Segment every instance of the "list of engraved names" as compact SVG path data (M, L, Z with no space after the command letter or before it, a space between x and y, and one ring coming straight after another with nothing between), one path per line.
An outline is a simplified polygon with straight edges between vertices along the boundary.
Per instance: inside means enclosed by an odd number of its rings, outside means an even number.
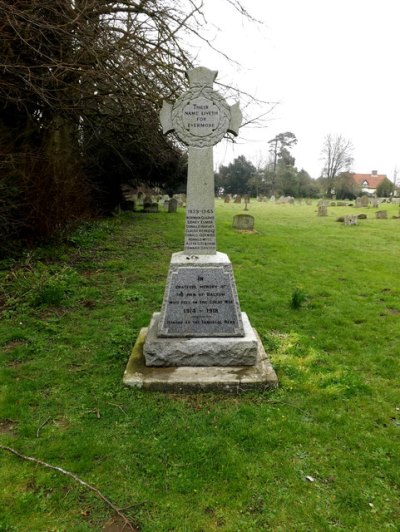
M191 252L195 253L196 251L215 248L215 224L214 209L202 209L188 208L186 215L185 244L185 248L186 252Z

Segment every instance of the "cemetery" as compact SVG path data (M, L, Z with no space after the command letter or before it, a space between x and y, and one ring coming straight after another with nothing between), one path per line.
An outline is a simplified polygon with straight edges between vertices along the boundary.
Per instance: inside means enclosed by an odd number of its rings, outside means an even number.
M185 228L185 207L179 207L173 215L162 209L149 215L128 212L82 227L64 247L39 249L28 259L2 273L3 307L0 327L3 399L1 406L0 443L76 473L80 478L95 486L128 515L131 522L149 530L211 530L217 521L222 530L280 528L329 529L333 522L347 529L363 529L366 521L376 530L398 523L396 483L398 479L400 404L398 390L400 328L398 257L400 237L396 206L388 204L386 221L370 216L352 230L334 222L347 208L329 207L328 217L316 217L316 205L279 205L269 202L251 202L251 212L256 221L257 233L238 233L232 226L232 217L243 212L243 205L215 200L217 246L231 258L239 300L259 335L279 379L279 389L234 395L215 393L168 394L123 386L122 377L129 353L141 328L147 327L154 312L161 308L171 256L181 249ZM28 529L98 529L121 520L102 501L68 479L7 455L1 455L2 508L9 509L0 523ZM304 295L297 310L290 304L295 294Z
M299 140L291 130L263 139L265 151L254 164L241 154L231 161L214 153L228 140L236 149L242 126L263 130L278 101L258 99L209 67L197 66L184 41L189 37L216 52L211 35L202 34L206 7L203 2L140 1L51 3L2 3L2 48L0 197L0 531L206 532L227 531L399 530L400 462L400 191L395 167L393 180L373 169L369 175L351 172L354 146L344 135L326 133L321 153L325 163L318 178L297 165L292 151ZM242 23L259 24L242 3L228 0L223 4L242 17ZM251 106L263 108L255 118Z

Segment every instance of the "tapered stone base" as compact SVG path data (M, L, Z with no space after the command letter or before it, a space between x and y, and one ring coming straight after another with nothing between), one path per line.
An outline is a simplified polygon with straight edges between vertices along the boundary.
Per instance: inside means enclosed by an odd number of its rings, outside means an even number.
M240 337L244 335L239 302L231 263L227 255L219 252L209 255L189 256L184 251L172 254L165 292L159 320L157 336L162 337Z
M189 393L214 391L237 394L247 391L254 390L264 391L278 387L278 379L263 347L262 342L254 329L257 340L257 353L256 364L252 366L208 367L146 367L143 352L143 347L149 328L142 328L133 349L124 374L123 381L126 386L153 391L176 393Z

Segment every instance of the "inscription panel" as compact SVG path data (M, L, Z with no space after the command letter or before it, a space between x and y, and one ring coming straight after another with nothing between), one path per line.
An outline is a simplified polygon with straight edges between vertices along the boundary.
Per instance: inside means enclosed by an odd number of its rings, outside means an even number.
M192 135L202 137L208 136L210 134L215 131L219 124L221 114L217 106L210 100L203 97L200 97L190 101L183 109L183 125Z
M180 139L189 146L200 147L200 148L213 146L221 140L228 130L231 117L231 113L230 108L222 96L211 88L205 86L197 87L191 88L185 93L178 98L172 108L171 116L172 122L166 126L167 128L172 126Z
M201 268L181 267L176 271L172 271L169 281L167 299L165 303L165 310L159 332L160 335L175 336L243 336L243 327L237 301L237 295L234 289L232 274L221 266Z
M215 231L215 222L214 209L202 209L188 208L186 214L185 239L185 252L194 254L198 251L203 251L208 249L214 251L216 246Z

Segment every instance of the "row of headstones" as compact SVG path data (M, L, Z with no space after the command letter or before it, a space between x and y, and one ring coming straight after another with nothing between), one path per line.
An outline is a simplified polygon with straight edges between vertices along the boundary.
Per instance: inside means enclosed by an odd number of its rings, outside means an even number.
M186 194L176 194L171 198L167 195L154 195L144 194L140 192L138 193L128 193L123 190L125 209L134 210L138 207L143 207L143 212L159 212L159 207L161 206L169 212L176 212L177 207L184 207L186 204Z
M327 206L325 207L332 206L353 206L356 208L370 208L368 207L379 208L380 203L385 203L387 200L384 198L379 198L373 197L371 198L365 195L356 198L355 203L347 201L338 201L320 200L317 202L317 206ZM393 199L392 202L396 203L395 199Z
M258 202L266 202L282 204L295 204L295 198L290 196L282 196L277 199L274 195L269 198L265 196L258 196L257 199ZM224 202L229 204L232 200L235 203L241 203L243 198L245 203L250 203L250 196L248 195L240 196L242 195L232 195L228 194L224 196ZM307 205L311 205L313 201L306 199L305 201ZM298 199L297 202L298 204L302 204L303 199Z
M337 221L346 223L346 225L354 225L358 222L353 221L356 219L366 219L368 215L364 214L360 214L358 215L348 215L337 218L336 222ZM328 216L328 207L325 205L318 205L318 216ZM375 212L375 217L378 219L387 219L387 210L380 210Z
M232 195L228 194L224 196L224 203L231 203L229 202L233 201L233 203L240 204L242 203L242 196L240 195L236 195L230 196ZM243 198L244 202L246 203L250 203L250 196L248 195L244 195Z

